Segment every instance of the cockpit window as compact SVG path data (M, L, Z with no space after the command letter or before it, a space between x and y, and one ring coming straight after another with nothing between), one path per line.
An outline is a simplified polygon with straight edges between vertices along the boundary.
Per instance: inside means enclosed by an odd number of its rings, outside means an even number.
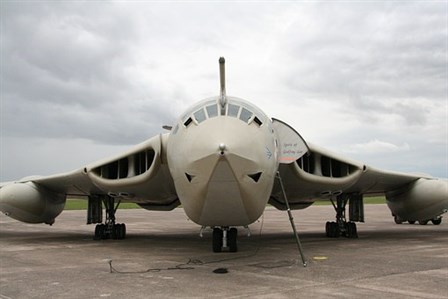
M251 105L242 100L234 98L229 98L227 104L223 110L223 114L219 113L221 109L216 98L211 100L202 102L191 108L182 119L182 122L178 124L186 128L193 124L197 125L209 119L221 116L229 116L240 120L248 124L253 124L259 127L262 127L264 122L267 118L263 112L256 107Z
M187 127L191 124L193 120L192 119L190 116L184 123L184 126Z
M201 109L197 111L194 114L194 116L197 122L200 123L206 120L206 117L204 109Z
M245 122L248 122L252 116L253 114L252 112L243 107L239 118L241 118L239 119Z
M239 106L232 104L229 103L228 106L228 116L237 117L238 115L238 111L239 113L240 106Z
M211 105L206 107L207 113L209 118L216 117L218 115L218 111L216 103L215 105Z
M260 127L261 127L263 123L262 122L257 116L255 116L253 121Z

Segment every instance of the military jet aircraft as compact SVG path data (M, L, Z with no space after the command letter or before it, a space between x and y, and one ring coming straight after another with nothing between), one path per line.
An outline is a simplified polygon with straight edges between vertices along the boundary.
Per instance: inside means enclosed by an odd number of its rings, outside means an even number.
M237 227L246 227L257 220L263 213L268 203L280 210L305 209L319 199L331 201L335 210L336 220L326 222L326 236L331 237L345 236L351 238L357 237L356 222L364 222L363 197L372 194L385 194L388 204L396 223L404 222L426 224L430 221L436 225L441 223L441 215L448 210L448 181L427 176L385 171L345 158L307 142L292 127L280 120L271 118L249 101L226 95L224 58L220 58L220 95L202 101L187 110L170 129L169 133L161 134L137 145L121 155L82 167L71 172L44 177L29 177L0 185L0 210L6 215L23 222L53 224L56 218L63 210L67 197L85 197L88 201L87 224L97 223L94 235L96 239L123 239L126 234L126 225L116 222L117 207L122 202L132 202L147 210L169 211L181 205L188 217L203 228L209 227L213 228L212 248L215 253L224 250L237 251Z

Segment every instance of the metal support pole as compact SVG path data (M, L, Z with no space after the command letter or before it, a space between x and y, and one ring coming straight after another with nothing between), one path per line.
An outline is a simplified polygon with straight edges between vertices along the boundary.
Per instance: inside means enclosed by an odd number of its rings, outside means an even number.
M289 204L283 184L279 171L277 171L277 177L279 180L282 191L286 205L289 218L294 234L298 248L302 261L304 267L308 266L307 265L307 262L303 253L303 251L295 225L291 210Z

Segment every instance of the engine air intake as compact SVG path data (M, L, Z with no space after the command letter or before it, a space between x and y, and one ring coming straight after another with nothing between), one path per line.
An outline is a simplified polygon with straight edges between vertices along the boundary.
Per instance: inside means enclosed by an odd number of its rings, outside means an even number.
M112 180L134 177L142 174L149 170L154 161L155 151L151 149L145 150L106 164L93 169L93 173L102 178Z

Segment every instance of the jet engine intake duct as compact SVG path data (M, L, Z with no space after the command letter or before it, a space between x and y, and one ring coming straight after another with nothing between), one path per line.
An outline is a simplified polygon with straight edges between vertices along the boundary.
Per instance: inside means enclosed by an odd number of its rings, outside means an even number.
M116 180L128 178L138 176L148 171L151 167L154 161L155 156L156 152L152 149L147 149L141 151L122 158L97 167L92 170L95 175L104 179L111 180Z
M341 178L349 176L359 170L359 166L355 165L321 154L310 151L308 155L303 155L300 159L296 160L296 162L300 169L307 173L318 176L330 178Z

